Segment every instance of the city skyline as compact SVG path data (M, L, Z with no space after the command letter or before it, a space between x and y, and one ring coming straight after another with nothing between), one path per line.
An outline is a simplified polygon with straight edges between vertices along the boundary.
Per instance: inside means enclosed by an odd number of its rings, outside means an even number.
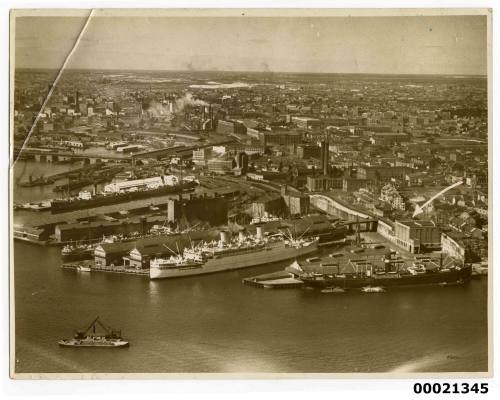
M254 72L293 73L440 75L487 75L486 16L440 16L436 17L346 17L260 18L214 17L210 18L182 17L96 17L91 20L67 66L68 69L119 70ZM16 68L59 68L74 44L87 19L79 17L23 17L16 20ZM235 32L233 39L227 40L227 32ZM134 32L140 32L136 38Z

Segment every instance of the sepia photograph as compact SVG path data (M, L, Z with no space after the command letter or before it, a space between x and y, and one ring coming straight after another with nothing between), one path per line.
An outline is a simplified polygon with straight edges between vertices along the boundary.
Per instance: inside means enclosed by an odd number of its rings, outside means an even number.
M75 9L12 9L10 15L10 270L10 376L16 379L114 377L204 377L412 377L417 376L492 377L490 216L491 92L491 12L487 9Z

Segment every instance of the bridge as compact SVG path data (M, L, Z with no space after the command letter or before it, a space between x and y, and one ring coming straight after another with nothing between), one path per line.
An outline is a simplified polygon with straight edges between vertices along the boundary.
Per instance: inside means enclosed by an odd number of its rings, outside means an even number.
M357 229L361 232L366 231L376 231L377 229L378 219L370 213L366 211L362 211L350 205L344 203L333 197L332 195L324 193L317 193L309 195L311 204L330 215L340 218L346 222L345 224L349 230L354 231Z
M80 160L84 162L84 164L94 164L102 162L104 160L112 160L124 162L129 162L129 157L124 157L109 155L104 155L80 154L68 151L64 151L55 149L35 148L14 148L14 159L18 153L21 159L34 159L35 161L52 162L60 162L72 160Z

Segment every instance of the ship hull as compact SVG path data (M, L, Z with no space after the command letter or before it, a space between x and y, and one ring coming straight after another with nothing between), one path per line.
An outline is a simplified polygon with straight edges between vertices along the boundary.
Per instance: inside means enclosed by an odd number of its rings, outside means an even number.
M282 244L272 246L267 249L263 249L242 254L228 255L217 258L211 258L201 265L196 267L159 269L154 267L150 268L150 279L164 279L200 275L252 267L289 260L305 256L313 253L318 250L317 242L312 242L310 245L299 248L286 247Z
M129 347L129 342L125 341L115 342L96 342L98 343L89 342L79 343L71 341L62 340L58 342L59 346L64 347L72 347L83 348L81 347L90 348L118 348Z
M316 277L307 277L301 276L300 278L304 283L305 286L314 288L337 287L348 289L360 289L367 286L395 287L400 286L433 285L440 285L463 283L470 281L471 277L471 267L465 267L458 270L452 270L444 272L428 272L424 274L412 275L404 275L388 277L389 276L380 276L356 278L326 277L328 276Z
M132 192L123 193L112 195L96 197L88 200L83 199L71 200L53 200L51 203L51 213L58 213L73 210L78 210L126 202L169 194L175 194L185 190L195 189L196 183L192 182L189 182L174 186L165 186L155 189Z
M94 251L90 250L88 251L73 252L69 254L62 254L61 257L64 262L71 261L79 261L83 260L92 259Z

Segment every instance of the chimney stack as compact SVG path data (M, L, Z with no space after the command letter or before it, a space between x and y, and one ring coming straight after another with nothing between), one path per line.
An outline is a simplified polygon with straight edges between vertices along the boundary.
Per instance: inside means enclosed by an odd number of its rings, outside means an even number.
M212 130L214 129L214 125L213 110L211 103L209 106L209 113L210 125L210 129Z
M329 169L329 143L326 141L322 141L321 144L321 167L323 175L328 175Z
M257 226L256 229L256 238L260 240L261 239L263 238L263 233L262 226Z

